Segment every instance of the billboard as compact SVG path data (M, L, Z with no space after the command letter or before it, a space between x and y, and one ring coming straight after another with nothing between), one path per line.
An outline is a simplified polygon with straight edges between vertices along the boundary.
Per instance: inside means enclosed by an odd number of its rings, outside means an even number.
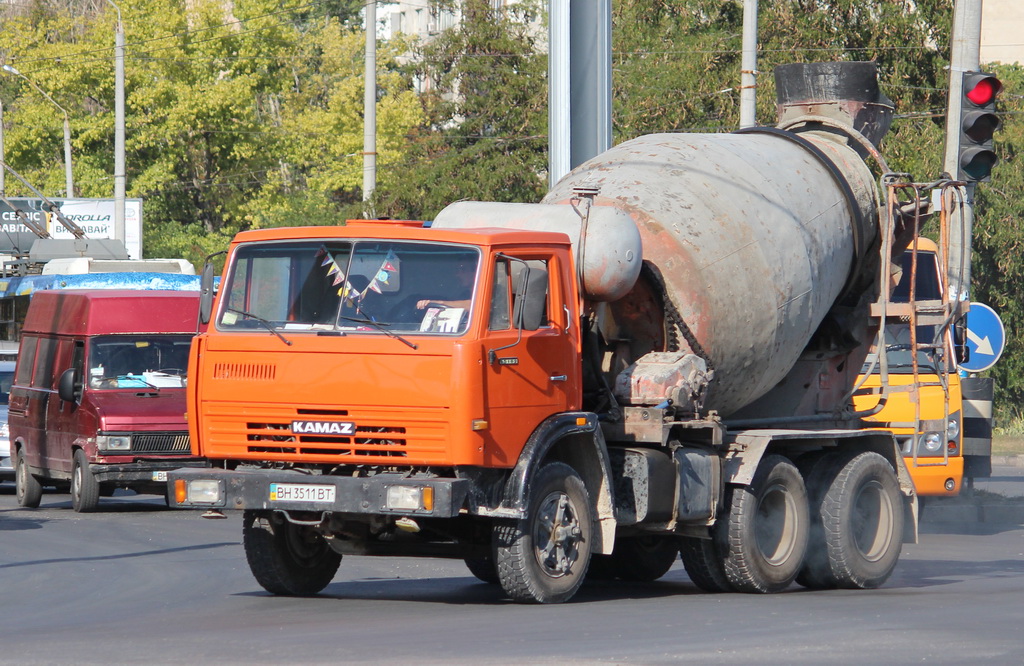
M114 239L115 199L57 199L49 199L57 205L63 215L82 228L88 238L103 239ZM22 223L15 209L6 202L0 200L0 256L28 252L37 236ZM45 228L53 238L75 238L60 222L57 217L46 212L44 200L37 198L7 198L9 202L32 221ZM142 199L125 199L125 246L131 259L141 259L142 221Z

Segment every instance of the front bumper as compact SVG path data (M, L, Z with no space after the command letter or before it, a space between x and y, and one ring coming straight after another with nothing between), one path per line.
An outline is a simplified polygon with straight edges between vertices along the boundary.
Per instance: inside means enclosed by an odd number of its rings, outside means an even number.
M464 505L471 486L470 479L408 477L398 474L382 474L370 477L315 476L287 470L258 470L180 469L168 474L169 500L171 508L200 509L272 510L375 515L418 516L449 518L457 516ZM296 484L321 488L333 488L333 500L278 500L275 484ZM431 499L429 508L396 507L389 504L390 489L420 491L424 496L428 488ZM215 482L219 491L206 502L189 501L189 483L201 482L207 487Z
M187 460L151 461L116 464L90 464L90 470L99 482L117 482L121 483L144 482L153 482L162 483L166 481L169 472L182 468L209 468L209 464L206 460L189 459Z

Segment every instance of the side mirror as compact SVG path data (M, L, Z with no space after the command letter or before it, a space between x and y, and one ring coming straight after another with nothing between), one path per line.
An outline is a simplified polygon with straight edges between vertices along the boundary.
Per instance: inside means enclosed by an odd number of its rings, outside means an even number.
M214 295L214 271L212 263L208 261L204 265L201 276L200 293L199 318L200 323L204 325L208 324L211 320Z
M969 348L966 343L967 321L967 317L962 317L952 326L953 348L953 353L956 364L961 364L970 361L970 353Z
M516 286L516 296L513 317L514 325L518 328L531 331L536 330L546 323L545 319L548 284L548 274L545 269L535 266L528 266L519 274Z
M78 374L74 368L69 368L63 372L59 379L58 386L58 394L61 400L68 402L78 403L80 401L82 392L82 386L79 380Z

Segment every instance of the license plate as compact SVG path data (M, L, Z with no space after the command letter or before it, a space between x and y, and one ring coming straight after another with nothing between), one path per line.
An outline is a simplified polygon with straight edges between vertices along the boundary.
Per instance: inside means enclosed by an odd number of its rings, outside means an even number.
M152 473L152 480L156 482L167 482L167 471L156 471Z
M285 483L271 483L269 498L271 502L294 501L333 503L335 499L336 487L332 485L299 484Z

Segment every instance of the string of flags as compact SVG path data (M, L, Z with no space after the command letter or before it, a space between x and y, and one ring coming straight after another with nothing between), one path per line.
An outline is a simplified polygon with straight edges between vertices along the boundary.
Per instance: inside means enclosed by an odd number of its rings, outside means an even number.
M392 250L388 251L380 267L376 272L365 289L361 291L356 290L350 282L344 272L331 255L326 246L321 245L316 254L317 258L323 257L320 267L327 267L327 277L333 277L332 286L341 285L338 291L339 296L357 302L362 300L368 292L372 290L377 293L382 293L380 285L390 285L389 279L398 273L397 263L398 259Z

